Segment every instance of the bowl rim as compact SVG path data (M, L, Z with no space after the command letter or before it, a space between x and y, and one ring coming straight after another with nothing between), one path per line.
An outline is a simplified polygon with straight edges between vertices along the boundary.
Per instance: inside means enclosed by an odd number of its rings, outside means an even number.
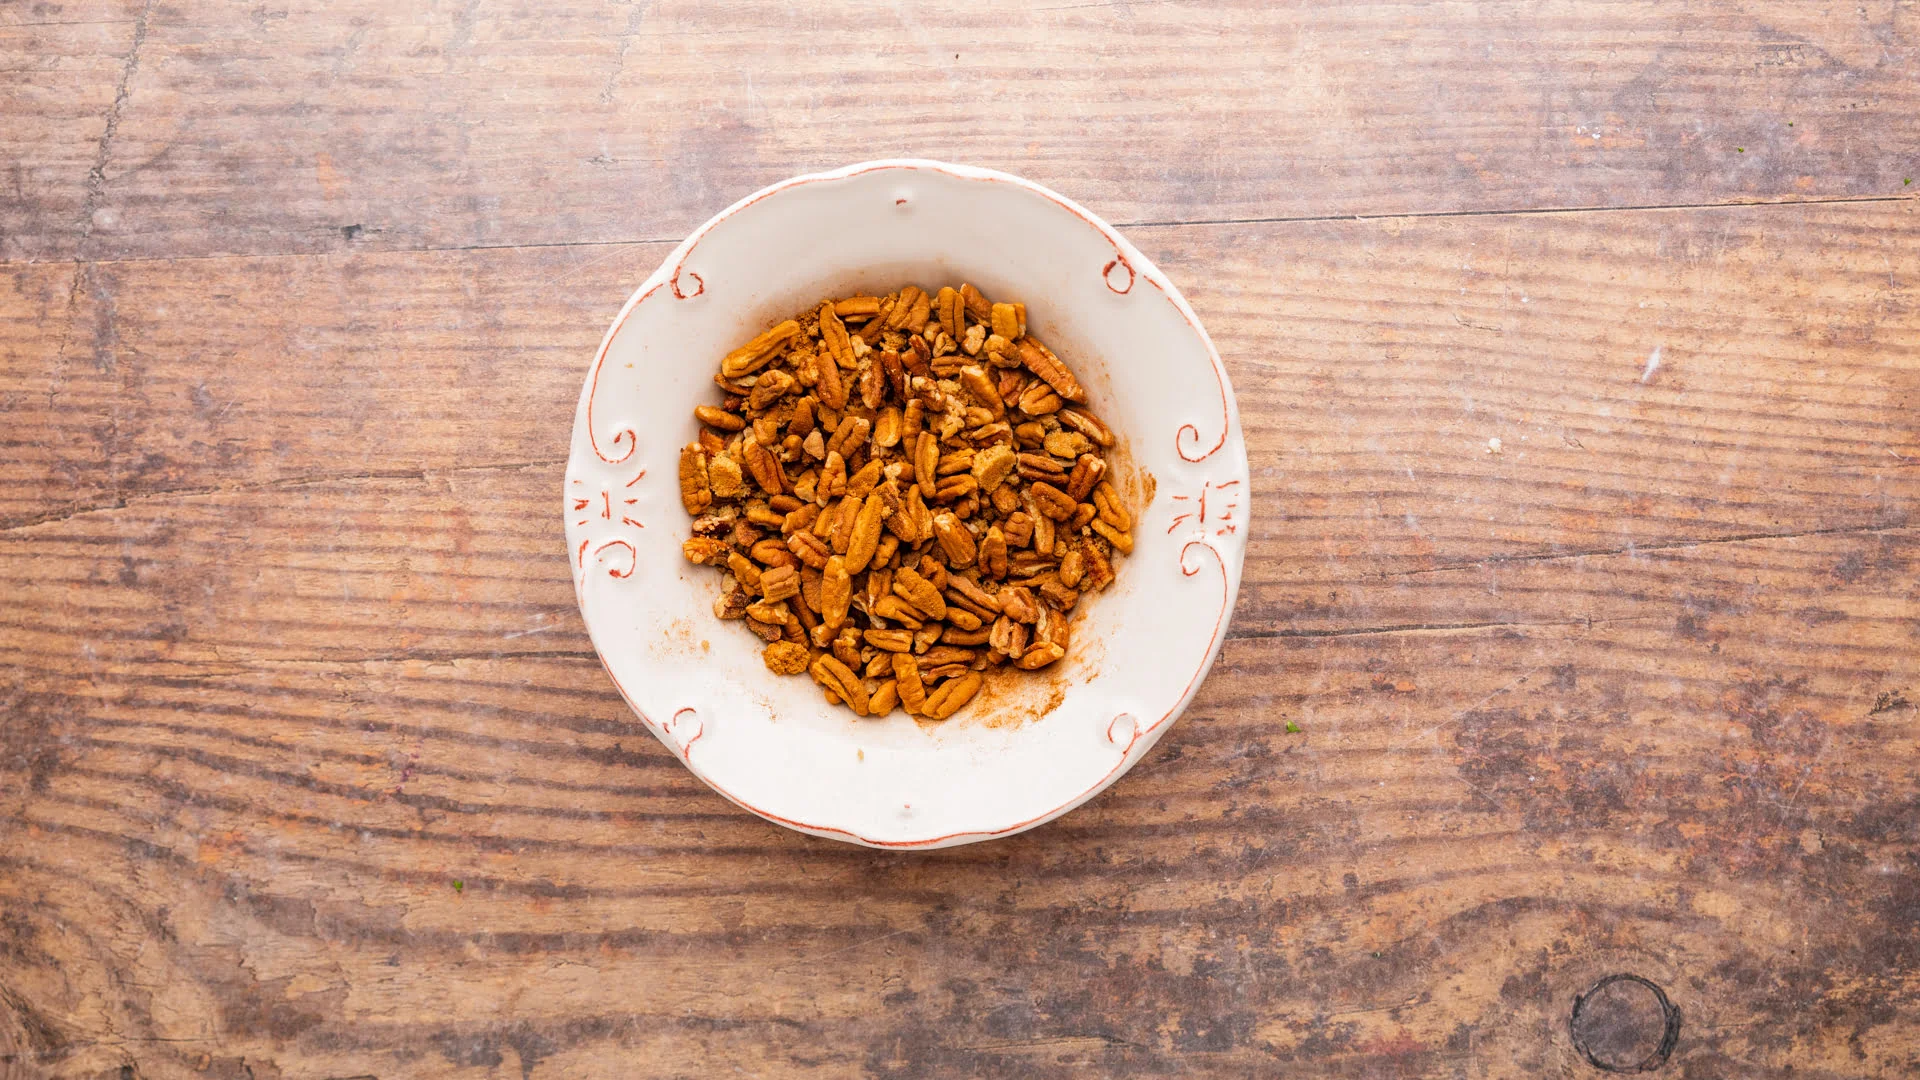
M1201 463L1232 444L1240 463L1236 477L1248 476L1243 437L1235 442L1237 410L1224 363L1212 339L1183 295L1156 265L1104 219L1072 199L1026 178L992 169L921 158L886 158L857 162L834 169L796 175L758 189L721 210L681 241L627 299L602 337L576 409L576 423L586 424L589 449L606 465L624 464L638 449L637 435L627 429L614 433L609 443L616 457L603 450L593 418L593 403L607 354L634 309L664 287L680 300L704 293L704 280L684 265L706 236L735 214L774 195L798 187L891 170L935 172L962 180L1005 184L1055 203L1098 232L1114 249L1114 257L1101 269L1108 288L1119 295L1129 292L1138 279L1147 281L1175 308L1204 349L1220 394L1220 438L1209 448L1193 423L1182 424L1175 434L1175 454L1189 464ZM1086 789L1042 813L1009 825L909 839L869 837L852 828L799 821L756 807L729 790L692 761L692 745L701 738L700 724L690 733L679 733L681 709L665 725L654 721L621 682L597 640L587 613L584 573L573 573L576 601L601 665L628 707L685 767L716 793L761 818L804 833L878 849L930 850L1012 835L1056 819L1095 797L1131 769L1183 713L1217 660L1237 598L1251 509L1247 510L1225 546L1212 537L1193 536L1180 548L1179 569L1189 578L1201 570L1186 558L1195 546L1211 551L1220 564L1223 597L1209 644L1190 679L1165 713L1150 724L1126 712L1108 722L1107 737L1122 753L1112 769ZM1123 718L1131 720L1131 733L1122 740L1114 730ZM1116 287L1116 269L1125 271L1124 287ZM572 542L567 538L569 563L576 562ZM575 570L584 570L584 544L580 564Z

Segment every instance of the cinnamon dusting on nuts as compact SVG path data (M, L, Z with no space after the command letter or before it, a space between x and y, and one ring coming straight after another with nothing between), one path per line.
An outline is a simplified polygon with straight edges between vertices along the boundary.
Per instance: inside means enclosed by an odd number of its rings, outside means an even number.
M945 720L966 707L994 669L1038 670L1058 663L1071 649L1068 621L1085 593L1104 590L1115 580L1114 557L1132 551L1132 514L1111 479L1106 455L1116 436L1086 405L1087 393L1063 360L1029 331L1025 304L991 301L969 283L928 292L910 284L887 296L832 299L770 327L720 360L721 403L695 407L701 435L681 452L679 480L683 504L694 521L683 554L728 576L714 615L739 622L765 641L766 667L779 674L810 673L829 701L871 717L899 709L924 720Z

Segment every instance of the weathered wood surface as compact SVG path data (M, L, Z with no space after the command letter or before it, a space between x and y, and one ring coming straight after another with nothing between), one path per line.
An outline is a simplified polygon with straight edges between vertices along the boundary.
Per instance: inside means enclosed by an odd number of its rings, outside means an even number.
M24 223L9 218L0 258L122 257L678 239L717 209L766 182L856 159L915 154L1009 169L1070 192L1118 223L1900 195L1913 170L1911 116L1920 109L1920 64L1912 0L1554 3L1519 0L1471 4L1059 3L766 5L698 0L519 6L464 0L398 12L382 0L14 0L0 28L34 92L20 97L36 124L21 133L35 165ZM109 144L99 110L79 119L79 99L111 98L115 73L125 94ZM94 50L128 42L124 73L95 72Z
M0 210L0 962L0 1076L1246 1075L1599 1077L1572 1039L1574 996L1623 971L1661 985L1683 1017L1664 1076L1861 1077L1920 1068L1920 220L1899 182L1912 167L1913 5L1204 7L1139 3L1034 11L605 4L574 10L102 3L0 7L6 187ZM878 854L785 833L712 796L647 736L606 683L573 610L554 506L577 379L610 314L677 236L750 186L806 167L907 150L1017 168L1122 221L1190 296L1232 369L1255 473L1255 532L1231 641L1191 712L1145 763L1093 804L1029 835L946 853ZM1651 1049L1658 1023L1594 1009L1582 1045L1612 1061Z

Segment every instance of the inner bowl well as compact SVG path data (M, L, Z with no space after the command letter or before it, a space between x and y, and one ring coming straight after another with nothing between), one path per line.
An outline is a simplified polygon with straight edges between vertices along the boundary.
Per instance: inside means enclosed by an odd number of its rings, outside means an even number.
M1113 781L1145 753L1192 696L1217 652L1240 576L1249 498L1245 455L1224 369L1192 310L1150 262L1097 217L1055 193L1010 175L925 161L883 161L786 181L740 201L683 242L620 311L587 375L576 416L565 494L568 553L584 618L608 672L648 727L701 778L741 806L795 829L876 846L935 847L1009 834L1060 815ZM1083 602L1070 657L1039 677L998 679L957 719L929 726L902 715L864 720L827 704L810 678L775 676L762 665L759 639L710 614L722 580L679 555L690 523L678 500L676 454L697 432L691 408L718 400L712 380L720 356L773 322L828 297L970 281L991 298L1025 301L1031 325L1079 374L1097 411L1123 440L1119 461L1132 486L1136 552L1117 562L1117 584Z

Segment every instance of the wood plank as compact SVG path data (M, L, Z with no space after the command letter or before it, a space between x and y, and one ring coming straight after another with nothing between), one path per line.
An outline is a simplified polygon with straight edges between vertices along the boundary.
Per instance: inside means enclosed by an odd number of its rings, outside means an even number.
M476 3L400 8L370 0L155 5L88 235L72 212L85 171L67 167L71 188L29 190L2 258L128 257L677 239L734 199L783 176L868 158L919 154L1008 169L1060 189L1118 223L1904 195L1913 166L1895 151L1920 100L1920 43L1910 0L1853 3L1768 0L1708 8L1657 3L1311 4L981 4L906 7L864 2L802 12L743 3L673 2L532 7ZM66 102L22 117L35 144L57 140Z
M26 261L67 256L111 213L102 203L112 138L123 118L125 97L134 65L133 41L144 33L138 0L78 0L58 4L10 5L0 13L0 106L6 121L0 124L0 262Z
M0 580L16 602L0 619L7 640L48 670L75 670L95 662L241 665L580 653L584 647L560 633L576 616L555 508L560 469L552 464L433 472L424 478L366 478L148 500L0 533ZM1464 558L1445 567L1404 569L1403 561L1363 551L1371 529L1364 514L1347 519L1332 533L1258 511L1269 494L1257 492L1254 545L1232 631L1234 635L1308 639L1400 629L1612 624L1680 619L1694 634L1711 635L1723 620L1772 614L1780 647L1873 642L1898 654L1904 620L1914 615L1907 574L1914 525L1821 530L1757 540L1679 542L1652 549L1512 560ZM1780 578L1759 595L1753 576Z
M1309 583L1333 560L1360 574L1425 569L1482 559L1614 550L1719 537L1897 525L1910 521L1920 456L1920 329L1913 300L1920 222L1907 204L1152 228L1134 234L1188 292L1229 363L1267 509L1324 538L1323 550L1282 566L1255 545L1255 564ZM0 308L1 392L17 403L0 472L0 523L23 524L167 491L300 483L313 477L399 474L558 459L579 380L608 317L665 250L657 245L91 264L72 328L59 319L68 270L24 268Z

